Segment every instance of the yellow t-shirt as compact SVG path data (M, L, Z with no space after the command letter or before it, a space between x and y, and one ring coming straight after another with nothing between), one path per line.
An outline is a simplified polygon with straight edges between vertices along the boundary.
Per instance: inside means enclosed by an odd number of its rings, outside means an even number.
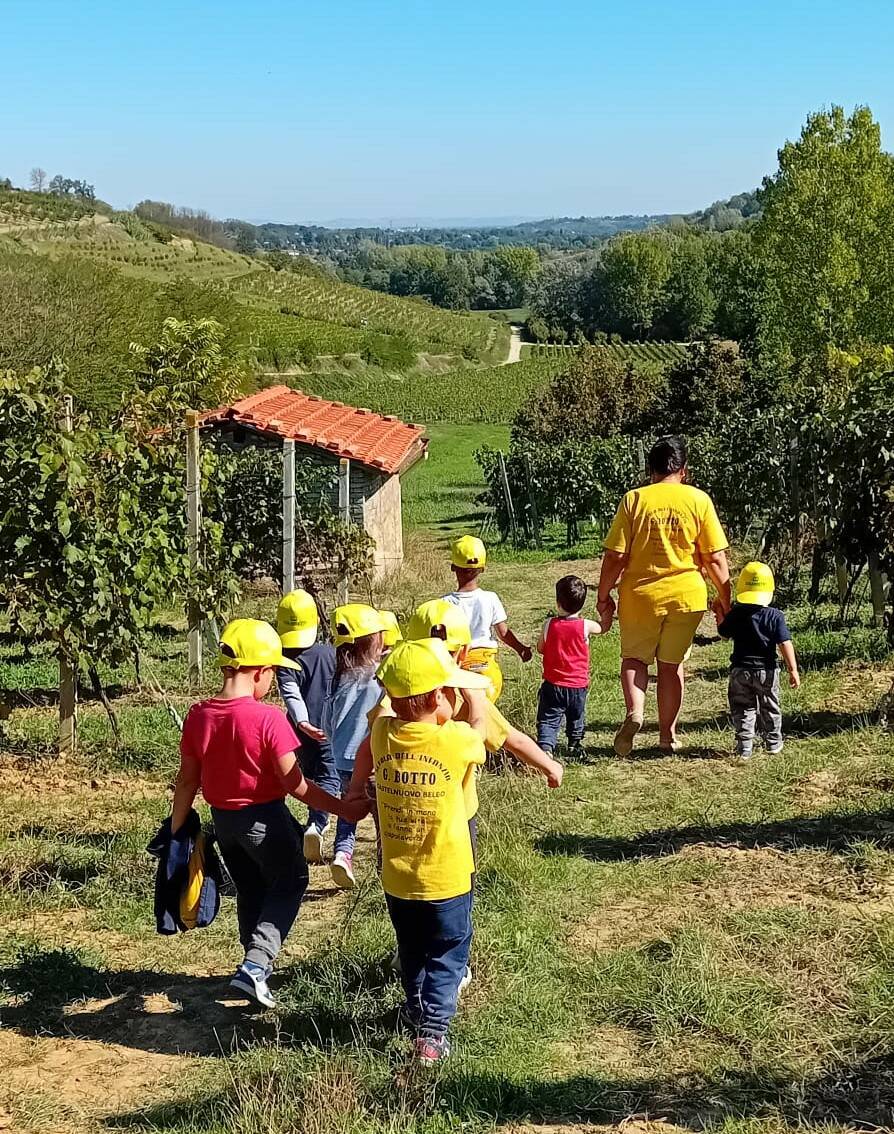
M417 900L443 900L469 892L474 865L462 783L469 769L484 762L485 750L480 736L465 723L453 721L442 724L403 721L393 717L381 717L373 723L371 738L382 853L382 885L386 893L394 897Z
M707 610L707 587L694 558L696 550L705 555L728 548L728 542L711 499L706 493L690 485L671 482L651 484L628 492L622 500L604 544L606 548L629 556L619 588L622 607L626 599L645 603L655 612L679 611L691 612Z
M487 752L497 752L504 746L512 726L492 702L485 702L487 731L483 741ZM477 765L469 765L463 783L467 819L471 819L478 813L479 801L477 793ZM457 692L458 706L453 719L468 723L469 711L468 704L459 692ZM380 715L394 717L390 699L386 693L376 710L371 711L370 716L377 710Z

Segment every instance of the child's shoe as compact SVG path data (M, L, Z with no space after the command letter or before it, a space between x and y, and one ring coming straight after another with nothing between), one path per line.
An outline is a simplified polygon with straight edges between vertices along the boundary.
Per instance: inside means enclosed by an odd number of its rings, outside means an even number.
M569 762L580 763L584 763L586 759L585 752L583 745L578 742L570 745L568 751L568 758Z
M778 755L782 753L785 745L781 742L779 744L771 747L768 745L766 750L768 755L774 756Z
M458 995L461 996L466 989L472 984L472 973L471 969L468 965L458 987Z
M618 756L625 757L629 755L633 748L634 740L643 725L643 718L642 714L629 713L615 734L613 745L614 751Z
M318 865L323 863L323 837L324 831L312 823L306 828L303 839L303 851L305 859L308 863Z
M424 1067L431 1067L439 1063L448 1057L450 1053L450 1044L446 1036L439 1037L419 1037L416 1041L414 1048L414 1062Z
M338 852L335 856L331 866L331 874L336 885L341 889L347 890L355 887L356 881L352 866L352 854L345 852Z
M275 1007L275 1001L267 985L269 970L253 962L244 961L237 969L230 982L230 987L241 991L267 1009Z

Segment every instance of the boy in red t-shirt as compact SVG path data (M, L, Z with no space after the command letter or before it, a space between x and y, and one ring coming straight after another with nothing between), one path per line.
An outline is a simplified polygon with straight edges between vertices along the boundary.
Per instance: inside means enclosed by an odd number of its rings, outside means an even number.
M284 657L279 636L267 622L240 618L226 625L221 638L219 663L223 670L223 686L218 696L193 705L186 718L181 739L181 764L176 783L171 821L171 832L177 832L188 817L199 788L210 807L222 856L236 888L240 940L246 954L230 983L265 1007L275 1006L267 982L283 942L297 916L308 881L308 872L302 849L301 829L285 804L286 793L311 806L357 822L369 811L369 802L339 800L303 777L295 753L300 744L280 707L261 703L273 684L276 667L299 669L299 664Z
M556 587L557 616L547 619L536 649L543 657L544 680L539 693L537 719L537 743L542 750L553 756L563 718L566 724L569 760L582 760L586 704L589 681L589 638L603 633L599 623L582 617L580 612L587 598L587 584L577 576L569 575L559 580Z

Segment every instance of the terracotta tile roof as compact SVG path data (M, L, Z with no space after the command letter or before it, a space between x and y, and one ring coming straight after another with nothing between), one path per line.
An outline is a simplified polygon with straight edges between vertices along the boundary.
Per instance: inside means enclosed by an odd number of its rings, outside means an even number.
M273 435L324 450L391 474L404 471L425 454L428 441L421 426L407 424L396 418L326 400L280 385L263 390L239 401L201 415L202 425L238 423L268 435Z

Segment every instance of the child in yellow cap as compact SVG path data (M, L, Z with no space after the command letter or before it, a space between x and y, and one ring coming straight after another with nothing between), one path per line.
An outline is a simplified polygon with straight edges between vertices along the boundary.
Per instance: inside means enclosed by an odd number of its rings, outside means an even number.
M387 656L394 647L399 642L403 640L403 634L397 617L395 613L389 610L379 610L379 613L385 626L383 633L383 658Z
M399 643L380 666L379 677L389 696L395 716L382 716L373 722L370 740L373 761L382 853L382 884L397 939L405 996L403 1019L415 1036L414 1057L425 1066L437 1063L449 1054L448 1029L455 1013L461 984L467 971L472 934L472 878L474 864L462 785L470 768L485 761L483 738L471 724L452 720L451 691L461 688L470 702L472 722L481 728L482 703L488 680L483 675L459 669L442 641L427 639Z
M382 699L382 688L376 676L383 649L383 636L389 625L378 610L365 604L354 603L335 608L331 617L336 653L335 671L321 726L330 742L343 794L348 791L358 748L368 733L368 717ZM331 872L336 885L343 889L354 887L353 856L357 826L340 818L337 823Z
M731 718L735 729L737 753L743 760L752 757L756 731L762 736L768 753L774 755L782 752L784 740L782 729L777 651L785 661L789 672L789 683L792 688L800 687L800 678L794 646L783 612L771 606L775 587L773 573L768 565L755 561L745 565L737 579L736 599L727 615L718 624L718 634L733 641L728 691Z
M185 720L180 744L181 762L175 788L170 829L176 833L186 822L199 789L210 807L220 851L237 890L237 912L244 957L230 984L265 1007L275 1006L267 982L283 942L297 916L309 877L299 838L299 829L285 803L288 794L315 808L331 810L344 819L359 820L370 808L363 800L339 800L303 777L297 759L298 739L280 707L263 703L278 667L294 669L298 664L284 656L277 632L268 623L250 619L230 621L221 635L219 663L224 674L220 694L192 706Z
M520 641L509 627L505 608L497 593L479 587L479 578L486 566L486 550L482 540L472 536L463 536L453 542L451 550L451 569L456 577L457 589L444 596L445 600L461 608L466 616L471 629L472 639L467 659L468 666L487 675L493 684L489 699L496 701L502 692L503 678L497 660L498 645L502 643L515 651L524 663L531 660L532 649Z
M284 595L277 609L276 627L286 657L299 663L299 669L280 668L277 672L277 684L290 722L301 738L299 758L304 775L333 796L340 795L340 782L329 741L321 726L332 683L336 660L335 649L330 643L318 641L319 612L314 597L302 588ZM329 816L326 812L310 808L303 840L304 856L309 863L323 863L323 839L328 827Z

